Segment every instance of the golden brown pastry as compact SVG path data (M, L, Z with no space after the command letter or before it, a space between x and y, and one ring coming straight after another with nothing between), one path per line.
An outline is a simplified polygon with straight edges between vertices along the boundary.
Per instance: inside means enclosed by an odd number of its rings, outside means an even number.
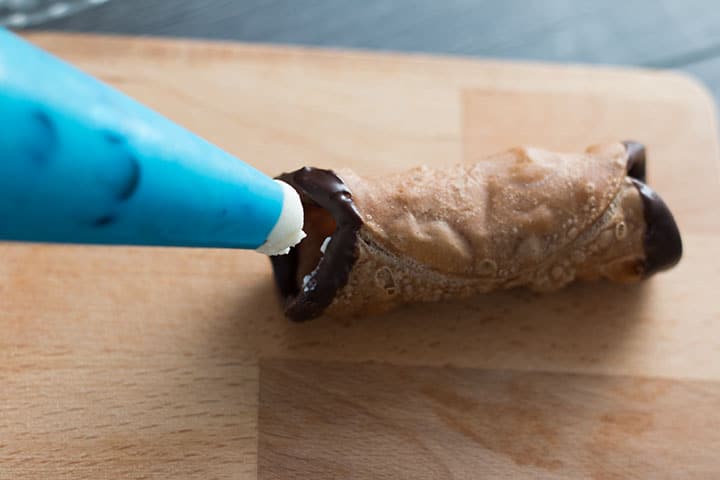
M304 205L306 238L286 256L272 257L275 276L289 318L302 321L322 314L345 315L382 311L405 303L460 298L493 290L524 286L540 291L556 290L575 280L607 279L619 282L634 282L678 263L682 252L680 236L672 215L660 198L644 183L645 149L634 141L589 147L584 154L560 154L532 148L517 148L474 163L439 169L420 167L398 174L368 180L346 170L333 171L307 168L278 177L298 190Z

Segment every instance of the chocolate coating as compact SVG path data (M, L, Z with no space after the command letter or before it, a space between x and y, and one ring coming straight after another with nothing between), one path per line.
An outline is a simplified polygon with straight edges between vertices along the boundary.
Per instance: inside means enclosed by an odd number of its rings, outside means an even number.
M625 147L628 154L627 172L629 176L644 182L646 181L646 150L644 145L634 141L626 141L622 142Z
M281 174L277 178L291 185L299 194L304 205L320 206L331 215L336 223L336 228L327 247L310 280L302 290L297 281L298 247L291 248L289 254L271 257L275 280L285 304L285 314L291 319L297 321L305 321L320 315L332 302L338 290L346 285L351 271L358 257L357 246L358 238L357 233L362 224L362 219L353 202L351 193L345 184L333 171L306 167L294 172Z
M666 204L655 191L642 182L636 179L631 179L640 194L643 204L643 213L646 226L646 230L643 241L645 254L644 271L645 277L670 268L678 263L682 255L682 243L680 233L672 214Z
M682 255L682 244L679 230L670 210L660 196L646 184L646 150L643 144L633 141L622 142L626 149L628 154L627 172L640 194L643 204L643 211L646 227L646 232L644 238L644 249L646 256L643 269L645 277L670 268L678 263Z

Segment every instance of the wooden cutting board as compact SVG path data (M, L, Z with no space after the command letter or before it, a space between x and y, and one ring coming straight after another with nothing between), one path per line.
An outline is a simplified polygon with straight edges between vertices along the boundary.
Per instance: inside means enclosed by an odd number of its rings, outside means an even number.
M38 34L31 40L144 102L272 175L301 166L352 167L363 173L381 173L420 164L450 165L522 143L573 151L604 140L637 139L649 145L649 181L671 205L682 230L686 253L679 267L639 286L579 285L546 297L520 291L493 294L458 303L416 306L378 317L292 324L281 316L267 259L253 252L0 244L0 479L251 478L271 479L588 478L716 478L720 473L720 310L716 284L720 275L719 152L713 102L697 82L675 73L511 63L277 47Z

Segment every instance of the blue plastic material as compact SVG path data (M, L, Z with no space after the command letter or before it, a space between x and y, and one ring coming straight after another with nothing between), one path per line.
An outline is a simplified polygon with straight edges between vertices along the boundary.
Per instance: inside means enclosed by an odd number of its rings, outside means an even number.
M106 244L256 248L264 243L280 215L283 199L282 188L269 177L115 90L0 28L0 239L7 240Z

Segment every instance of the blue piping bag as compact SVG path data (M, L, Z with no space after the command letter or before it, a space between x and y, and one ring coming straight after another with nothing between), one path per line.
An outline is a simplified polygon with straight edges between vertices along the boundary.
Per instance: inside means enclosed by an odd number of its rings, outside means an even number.
M255 249L267 254L284 253L303 238L303 210L297 193L285 183L273 179L119 92L0 28L0 240L77 243L234 248Z

